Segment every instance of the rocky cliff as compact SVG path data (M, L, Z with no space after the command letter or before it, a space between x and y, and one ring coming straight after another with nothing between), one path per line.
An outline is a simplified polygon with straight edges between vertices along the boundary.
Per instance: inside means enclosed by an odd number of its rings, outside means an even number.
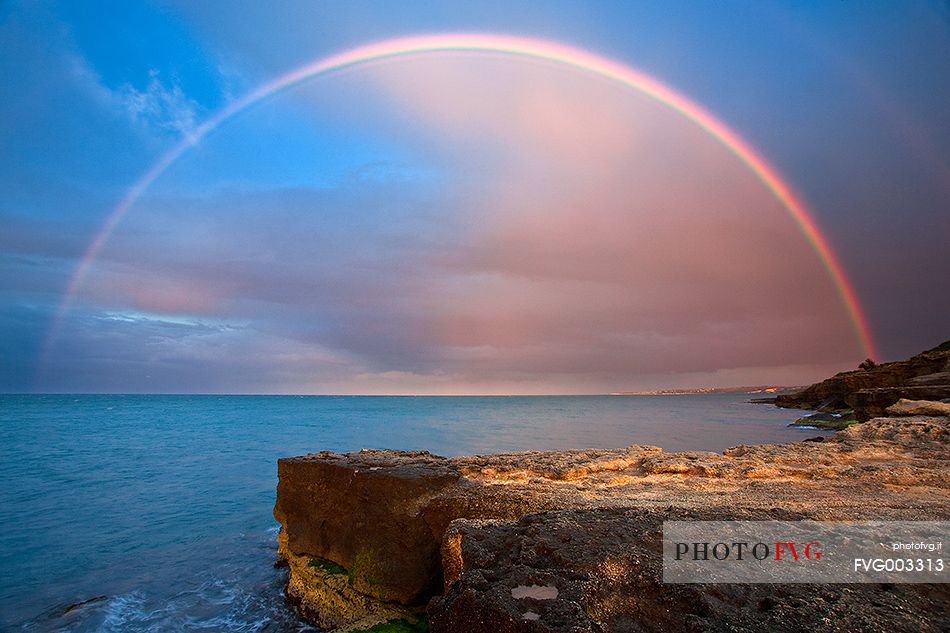
M950 588L946 585L676 585L662 584L660 546L662 521L668 519L950 519L950 422L945 416L883 418L851 427L826 440L784 445L740 446L722 452L667 453L649 445L621 449L504 454L446 459L424 452L369 451L347 454L322 453L278 460L279 482L275 517L281 522L280 557L290 568L288 595L309 619L327 628L345 631L424 631L426 618L433 632L500 633L759 630L782 631L841 630L936 631L950 628Z
M859 422L883 415L886 408L902 398L914 400L940 400L950 398L950 340L936 347L906 360L884 363L852 371L842 372L795 393L778 395L773 402L781 407L818 410L827 412L852 409Z

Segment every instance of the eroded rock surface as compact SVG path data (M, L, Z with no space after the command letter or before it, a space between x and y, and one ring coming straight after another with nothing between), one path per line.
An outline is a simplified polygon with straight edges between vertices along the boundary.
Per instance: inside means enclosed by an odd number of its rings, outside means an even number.
M461 519L450 524L443 555L456 561L457 576L448 577L445 595L433 599L429 609L432 631L465 631L471 633L518 632L544 633L565 632L605 633L691 631L877 631L937 632L946 629L949 592L940 586L887 585L684 585L662 584L662 521L669 519L734 519L753 520L806 518L804 514L760 509L654 510L627 508L599 508L558 511L529 515L516 522L480 522ZM533 596L515 592L511 587L536 587Z
M901 399L896 403L886 408L886 414L892 416L950 416L950 403L925 400L915 400Z
M877 419L850 427L823 442L735 447L724 452L667 453L656 447L633 446L622 449L500 454L447 459L424 452L370 451L348 454L323 453L280 460L276 518L282 523L281 555L291 566L290 594L310 618L332 627L362 626L428 610L433 631L509 631L810 630L936 630L949 625L950 592L944 586L708 586L662 585L659 533L663 518L860 519L950 520L950 418L915 416Z

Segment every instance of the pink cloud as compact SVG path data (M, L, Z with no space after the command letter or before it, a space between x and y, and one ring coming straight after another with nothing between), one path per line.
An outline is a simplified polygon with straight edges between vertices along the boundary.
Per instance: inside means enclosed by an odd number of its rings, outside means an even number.
M860 361L857 342L826 272L790 217L743 165L695 124L643 95L579 73L529 62L451 57L404 60L351 74L324 89L343 86L365 111L386 112L394 138L441 170L445 186L439 191L413 182L348 184L336 190L290 190L211 196L180 203L158 201L130 221L102 258L114 267L89 285L144 312L216 313L252 324L238 334L298 353L295 372L273 366L286 391L381 393L489 393L607 392L646 388L808 381ZM259 357L277 365L287 355L260 353ZM225 355L238 347L230 344L219 347Z
M432 286L428 298L437 342L453 349L482 349L478 362L489 372L492 363L539 373L614 371L632 380L652 367L683 371L843 360L860 353L830 279L795 224L762 184L723 147L684 117L640 94L577 73L510 60L435 59L375 70L374 75L399 105L420 119L419 134L443 139L445 154L498 154L497 170L486 173L484 163L476 163L486 187L467 207L470 235L459 249L434 263L447 271L448 278Z

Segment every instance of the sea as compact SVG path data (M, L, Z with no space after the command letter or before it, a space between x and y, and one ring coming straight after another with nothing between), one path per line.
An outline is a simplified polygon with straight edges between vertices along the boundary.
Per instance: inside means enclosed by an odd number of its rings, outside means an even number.
M653 445L669 450L722 450L733 445L797 441L819 432L786 427L801 413L748 402L748 394L707 394L699 395L515 397L231 396L203 395L0 395L0 631L142 632L185 631L276 632L316 631L298 618L283 598L285 571L275 566L278 525L273 518L278 458L326 450L341 452L370 448L423 449L446 456L492 452Z

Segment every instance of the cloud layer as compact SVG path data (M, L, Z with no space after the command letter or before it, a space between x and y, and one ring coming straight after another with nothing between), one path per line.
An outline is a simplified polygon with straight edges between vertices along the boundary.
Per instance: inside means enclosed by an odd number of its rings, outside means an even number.
M151 196L142 200L109 245L80 296L77 309L89 318L75 321L55 348L53 363L64 372L72 357L90 359L93 346L127 362L134 389L187 390L195 383L209 390L387 393L487 393L604 392L649 387L772 382L815 377L860 353L830 279L785 211L738 161L691 122L640 94L570 71L532 63L451 57L405 60L326 81L297 96L326 116L326 94L359 95L360 102L336 105L344 123L356 125L361 111L385 112L388 121L372 120L423 160L421 165L377 165L326 189L215 187L202 196ZM439 174L435 181L403 176L419 169ZM227 174L210 174L208 181L227 180ZM106 388L92 377L89 388Z

